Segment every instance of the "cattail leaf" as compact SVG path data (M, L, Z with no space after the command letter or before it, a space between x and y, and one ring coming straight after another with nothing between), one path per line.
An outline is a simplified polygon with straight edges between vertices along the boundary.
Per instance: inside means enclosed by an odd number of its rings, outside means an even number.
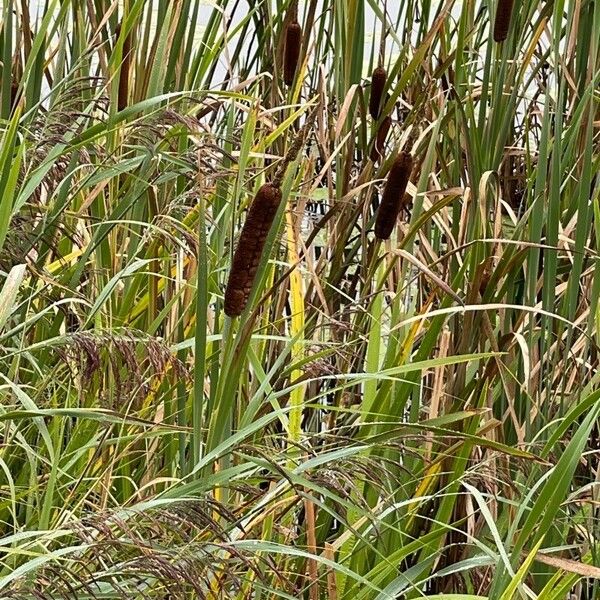
M450 296L460 304L464 305L462 298L444 281L437 275L426 265L413 255L405 250L399 249L394 251L394 253L404 258L425 274L441 288L444 292Z

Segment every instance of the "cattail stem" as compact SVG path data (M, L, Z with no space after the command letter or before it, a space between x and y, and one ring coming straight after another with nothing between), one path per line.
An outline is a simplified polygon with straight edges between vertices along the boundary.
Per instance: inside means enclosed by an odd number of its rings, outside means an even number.
M300 54L302 39L302 29L299 23L294 19L287 25L285 35L284 64L284 81L286 85L291 86L294 80L298 65Z
M509 30L514 4L514 0L498 0L495 17L493 36L496 42L503 42L507 38Z
M406 152L401 152L392 165L387 178L380 206L378 207L375 225L375 234L378 239L384 240L389 238L395 226L400 209L402 205L403 199L410 177L413 162L412 155Z
M378 119L381 111L381 103L386 82L387 76L387 71L382 67L380 66L375 68L372 74L371 83L371 90L369 104L369 111L373 119Z
M250 207L246 220L242 229L234 255L225 294L224 309L227 316L232 317L239 316L246 307L263 252L266 240L282 198L281 188L267 182L259 189Z

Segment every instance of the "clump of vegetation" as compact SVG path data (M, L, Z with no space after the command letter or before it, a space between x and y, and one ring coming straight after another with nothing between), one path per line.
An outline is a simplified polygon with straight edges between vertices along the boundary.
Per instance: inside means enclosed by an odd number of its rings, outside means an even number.
M292 1L111 0L44 2L5 0L0 24L0 598L15 598L409 600L428 596L442 600L591 600L600 596L598 501L600 391L598 386L600 138L598 116L600 3L596 1Z

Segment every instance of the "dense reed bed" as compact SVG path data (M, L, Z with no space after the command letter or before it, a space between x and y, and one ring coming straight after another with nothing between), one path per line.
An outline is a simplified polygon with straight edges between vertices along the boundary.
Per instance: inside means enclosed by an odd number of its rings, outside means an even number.
M0 598L407 600L424 597L446 600L591 600L600 597L598 324L600 9L599 1L381 1L113 0L4 1L0 23Z

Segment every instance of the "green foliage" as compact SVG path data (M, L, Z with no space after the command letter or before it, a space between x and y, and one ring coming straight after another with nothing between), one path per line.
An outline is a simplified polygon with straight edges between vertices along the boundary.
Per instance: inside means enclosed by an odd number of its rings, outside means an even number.
M492 28L499 1L264 0L260 2L180 0L50 0L46 2L4 0L0 24L0 592L2 598L225 598L335 600L597 598L600 575L598 510L600 393L598 389L600 192L600 3L596 0L515 1L505 41L493 42ZM281 187L283 199L268 233L245 311L233 319L224 314L224 294L234 250L252 198L266 181ZM373 230L384 181L400 150L412 154L413 171L391 239L376 240ZM285 30L296 18L303 30L298 62L289 85L284 83ZM387 73L378 120L369 115L370 75L380 65ZM393 120L379 162L371 160L374 136L387 116Z

